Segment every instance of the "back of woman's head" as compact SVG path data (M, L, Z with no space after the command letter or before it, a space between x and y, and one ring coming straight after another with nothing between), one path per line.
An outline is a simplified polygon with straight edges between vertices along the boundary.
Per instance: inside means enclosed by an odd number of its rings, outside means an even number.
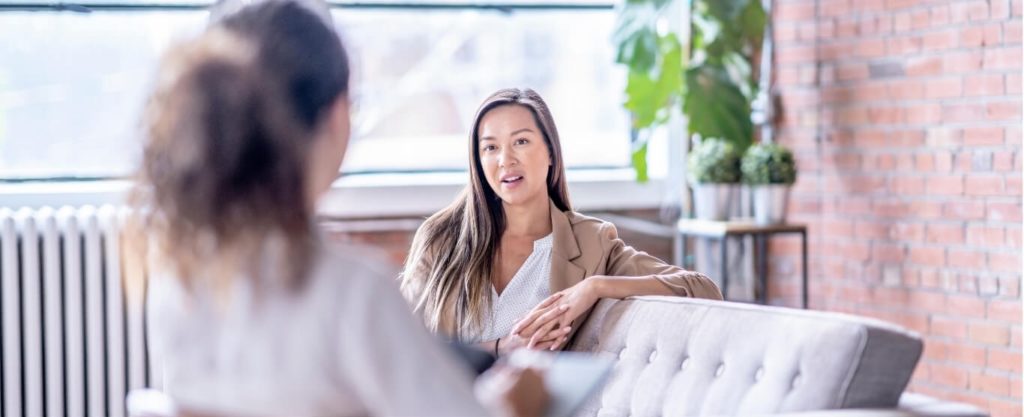
M302 278L312 246L312 213L307 164L317 131L335 101L347 93L349 74L347 58L339 38L323 18L298 2L272 0L248 6L213 23L200 37L176 47L166 55L144 118L145 137L142 166L133 204L144 213L143 230L154 239L162 258L187 282L193 274L213 268L236 269L253 262L247 258L263 248L270 239L280 239L288 251L284 272L297 282Z

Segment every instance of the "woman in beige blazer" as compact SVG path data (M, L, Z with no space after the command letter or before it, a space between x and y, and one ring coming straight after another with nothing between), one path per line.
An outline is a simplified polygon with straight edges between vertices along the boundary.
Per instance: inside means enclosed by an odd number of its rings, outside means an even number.
M427 219L417 232L402 277L402 292L430 329L463 342L471 342L498 354L522 347L554 350L562 348L599 299L646 295L668 295L721 299L719 288L704 275L667 264L622 242L613 224L576 213L570 205L558 133L550 113L542 98L534 90L504 89L489 96L477 112L470 137L470 184L450 206Z

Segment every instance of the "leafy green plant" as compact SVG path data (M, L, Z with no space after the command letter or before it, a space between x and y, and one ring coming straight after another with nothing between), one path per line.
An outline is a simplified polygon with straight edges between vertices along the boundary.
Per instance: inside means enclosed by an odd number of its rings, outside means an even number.
M775 184L791 184L795 182L797 173L795 160L790 150L778 144L757 144L747 149L742 158L741 167L743 182L754 185Z
M688 167L691 180L697 183L737 183L741 180L740 163L740 154L732 144L719 139L707 138L700 141L691 151L688 158Z
M678 36L673 32L656 30L672 2L682 0L627 0L620 10L613 41L617 46L616 62L629 67L624 107L632 113L632 125L640 134L635 145L632 159L639 182L647 179L646 166L647 132L666 123L674 110L679 109L688 117L688 138L695 135L704 138L721 138L741 151L753 142L753 124L750 117L752 101L757 93L756 75L751 64L759 51L765 28L766 16L759 0L692 0L689 53L685 55Z

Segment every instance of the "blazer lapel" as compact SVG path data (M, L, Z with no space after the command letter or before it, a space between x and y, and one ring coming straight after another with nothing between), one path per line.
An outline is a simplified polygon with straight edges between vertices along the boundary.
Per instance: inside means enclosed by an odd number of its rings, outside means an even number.
M572 262L581 256L581 252L567 214L562 212L551 202L550 210L553 238L551 274L550 279L550 290L552 294L572 286L585 279L586 269Z

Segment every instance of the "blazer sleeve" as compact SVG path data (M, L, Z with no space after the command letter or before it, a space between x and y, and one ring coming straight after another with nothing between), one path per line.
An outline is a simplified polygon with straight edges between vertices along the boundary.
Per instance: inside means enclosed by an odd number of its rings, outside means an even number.
M688 271L676 266L668 264L653 256L627 245L618 237L616 228L612 223L604 222L601 226L599 231L604 249L607 255L606 274L614 276L652 276L667 286L678 296L722 300L722 295L716 284L703 274L693 271Z

